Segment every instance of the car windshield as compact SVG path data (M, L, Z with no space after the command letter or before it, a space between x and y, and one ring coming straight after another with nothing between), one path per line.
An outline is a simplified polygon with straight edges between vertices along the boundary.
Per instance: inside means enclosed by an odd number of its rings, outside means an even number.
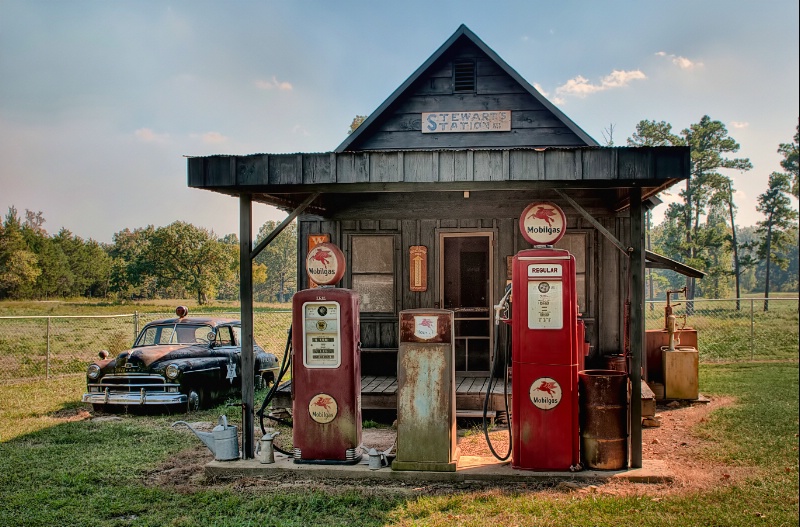
M157 324L153 325L148 325L140 334L134 346L136 347L171 344L179 344L208 343L207 335L214 329L209 325L203 324Z

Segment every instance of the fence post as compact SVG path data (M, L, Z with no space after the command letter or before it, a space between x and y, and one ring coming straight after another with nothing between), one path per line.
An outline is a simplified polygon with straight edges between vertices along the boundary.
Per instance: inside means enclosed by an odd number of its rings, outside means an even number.
M47 317L46 340L46 379L49 379L50 375L50 343L51 321L51 317Z
M750 300L750 339L751 357L751 361L754 360L754 300L752 297Z

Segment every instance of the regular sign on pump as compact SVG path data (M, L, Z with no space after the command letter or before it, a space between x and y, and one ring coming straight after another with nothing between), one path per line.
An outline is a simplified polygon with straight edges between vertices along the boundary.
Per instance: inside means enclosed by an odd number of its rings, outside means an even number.
M531 263L528 267L528 329L559 329L563 328L562 284L561 278L563 270L561 265L549 263L545 264ZM558 278L558 280L548 280L548 278Z

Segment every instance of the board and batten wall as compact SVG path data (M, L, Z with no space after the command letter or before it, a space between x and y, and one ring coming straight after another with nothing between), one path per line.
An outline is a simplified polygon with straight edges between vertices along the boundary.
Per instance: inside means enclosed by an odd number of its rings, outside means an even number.
M369 356L364 358L365 374L394 374L398 342L397 317L401 309L432 308L439 300L438 236L440 232L464 231L489 232L494 233L494 302L500 301L507 279L506 258L530 246L518 230L518 217L413 219L391 218L379 220L371 219L329 219L311 215L302 215L298 222L298 251L304 256L307 252L308 236L312 234L328 234L332 242L343 248L348 264L348 270L339 286L352 288L352 277L350 273L350 237L354 235L389 235L393 237L395 258L394 273L395 313L361 313L361 346ZM587 336L594 351L593 355L621 353L623 344L623 308L627 291L628 258L583 218L567 212L570 237L566 236L558 246L569 250L578 256L583 248L585 255L585 305L579 306L587 323ZM427 270L428 284L426 292L412 292L410 288L409 246L420 245L428 248ZM624 214L598 218L602 225L626 244L629 237L629 218ZM308 280L301 257L298 263L299 288L308 288ZM370 372L370 363L374 364L380 372Z

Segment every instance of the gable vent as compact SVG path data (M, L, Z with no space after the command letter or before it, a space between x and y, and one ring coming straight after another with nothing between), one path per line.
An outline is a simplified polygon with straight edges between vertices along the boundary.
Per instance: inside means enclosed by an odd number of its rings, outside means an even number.
M460 61L453 63L454 76L453 83L455 93L475 92L476 88L475 67L475 62L471 61Z

